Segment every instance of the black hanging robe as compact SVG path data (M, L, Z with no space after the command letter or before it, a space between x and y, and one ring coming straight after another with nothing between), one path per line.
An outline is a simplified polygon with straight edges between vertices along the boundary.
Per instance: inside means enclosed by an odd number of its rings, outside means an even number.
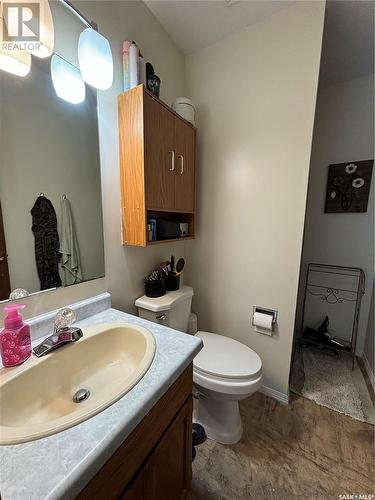
M35 256L38 273L42 290L61 286L61 282L58 265L60 256L59 251L59 236L57 230L57 220L55 211L51 201L44 196L39 196L36 201L31 211L32 219L32 229L35 239Z

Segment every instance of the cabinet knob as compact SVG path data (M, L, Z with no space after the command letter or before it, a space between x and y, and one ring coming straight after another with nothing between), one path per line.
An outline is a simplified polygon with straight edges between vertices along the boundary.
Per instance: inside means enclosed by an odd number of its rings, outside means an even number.
M169 154L171 154L171 168L170 166L169 171L173 172L175 168L175 153L172 149L171 151L170 149Z

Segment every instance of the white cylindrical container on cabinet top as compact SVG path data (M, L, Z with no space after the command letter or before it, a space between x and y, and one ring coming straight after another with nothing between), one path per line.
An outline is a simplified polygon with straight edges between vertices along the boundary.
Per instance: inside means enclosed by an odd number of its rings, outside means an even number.
M130 81L130 88L132 88L136 86L140 83L139 80L139 50L135 42L132 42L129 48L129 59Z
M192 124L195 125L195 109L190 99L186 97L178 97L174 102L172 107L176 112L178 114L183 118Z

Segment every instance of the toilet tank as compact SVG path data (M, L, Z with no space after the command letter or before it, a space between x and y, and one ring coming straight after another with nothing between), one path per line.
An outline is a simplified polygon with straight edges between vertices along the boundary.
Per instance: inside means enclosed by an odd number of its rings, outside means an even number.
M184 332L188 331L189 316L190 316L193 293L192 287L186 286L182 286L179 290L167 292L165 296L154 298L148 297L144 295L136 300L135 305L138 309L138 315L142 318Z

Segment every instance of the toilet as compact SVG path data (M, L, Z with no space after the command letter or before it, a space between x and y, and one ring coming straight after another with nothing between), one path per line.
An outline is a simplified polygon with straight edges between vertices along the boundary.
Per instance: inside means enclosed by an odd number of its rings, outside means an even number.
M262 361L257 353L243 344L230 338L214 333L202 331L192 332L189 323L193 293L192 287L184 286L176 291L172 291L161 297L153 298L142 296L135 303L140 317L186 333L196 334L202 339L204 346L195 358L193 364L194 402L194 411L193 420L203 426L209 438L224 444L232 444L238 442L241 438L243 430L242 422L239 411L239 401L248 397L254 393L260 388L262 381Z

